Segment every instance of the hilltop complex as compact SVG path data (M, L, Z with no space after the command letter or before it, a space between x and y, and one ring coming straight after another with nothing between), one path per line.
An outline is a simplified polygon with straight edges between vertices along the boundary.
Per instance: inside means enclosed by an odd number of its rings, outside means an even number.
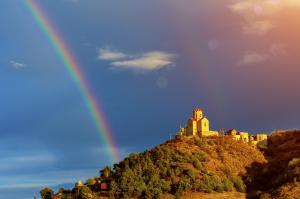
M193 111L193 117L189 118L185 127L181 127L178 133L176 134L183 136L192 137L197 136L202 137L217 136L221 136L221 132L215 131L210 130L209 121L204 115L202 110L199 108L195 108ZM229 136L233 139L235 140L244 142L256 146L256 145L267 146L267 142L268 136L267 134L261 134L251 135L250 136L248 132L239 132L235 129L231 129L225 133L225 136Z

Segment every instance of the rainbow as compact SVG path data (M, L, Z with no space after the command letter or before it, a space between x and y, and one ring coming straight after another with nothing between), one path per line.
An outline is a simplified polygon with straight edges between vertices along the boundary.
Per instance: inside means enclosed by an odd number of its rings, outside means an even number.
M28 9L38 25L47 37L50 43L61 60L62 60L63 64L78 87L88 109L90 113L96 128L103 142L108 149L108 155L112 164L120 160L120 157L116 148L116 144L108 124L105 119L104 114L99 103L98 103L92 92L92 90L86 80L83 72L81 69L80 65L62 37L59 33L57 29L47 16L45 12L36 0L23 0L23 2Z

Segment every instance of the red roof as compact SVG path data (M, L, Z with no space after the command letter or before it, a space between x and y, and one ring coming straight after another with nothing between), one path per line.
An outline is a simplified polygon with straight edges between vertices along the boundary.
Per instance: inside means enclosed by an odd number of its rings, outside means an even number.
M52 196L52 199L60 199L60 195L57 194L57 195Z
M100 188L101 186L101 190L108 190L108 184L106 183L101 183Z

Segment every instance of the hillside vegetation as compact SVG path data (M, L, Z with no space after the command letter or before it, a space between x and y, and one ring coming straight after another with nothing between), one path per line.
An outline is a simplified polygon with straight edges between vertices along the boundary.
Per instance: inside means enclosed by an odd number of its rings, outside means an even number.
M152 198L161 196L164 192L180 197L186 191L194 191L211 193L212 192L217 192L232 191L245 192L246 188L241 177L247 172L245 168L253 162L258 162L263 163L267 162L260 152L246 144L241 142L236 142L227 138L220 138L208 139L195 138L191 139L186 139L170 141L151 150L138 154L132 154L123 161L114 167L114 174L112 183L116 189L110 190L110 196L123 197L139 197Z
M268 193L260 194L265 198L277 198L279 199L300 198L300 131L279 131L271 134L268 140L269 140L268 148L265 152L265 156L268 161L266 164L258 165L262 170L256 172L254 180L250 186L249 184L249 189L260 190L257 192L263 191Z
M296 131L291 132L278 132L274 133L270 136L268 149L261 151L254 147L240 141L235 141L227 137L201 138L197 137L193 138L179 137L158 146L150 150L137 154L132 154L119 163L115 164L113 168L107 167L100 171L101 176L94 179L88 179L84 186L76 187L71 191L61 190L60 198L68 199L109 198L160 198L164 199L179 198L237 198L276 198L280 199L287 198L296 198L300 196L299 182L300 178L299 172L300 168L300 133ZM100 182L108 185L108 189L104 190L100 189L96 182Z

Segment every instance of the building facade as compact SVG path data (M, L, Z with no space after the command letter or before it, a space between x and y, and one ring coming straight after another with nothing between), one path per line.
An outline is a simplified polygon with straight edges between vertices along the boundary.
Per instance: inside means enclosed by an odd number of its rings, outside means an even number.
M210 123L207 117L204 116L203 111L199 108L195 108L192 113L192 117L189 118L185 127L180 127L180 131L176 134L183 136L191 137L196 136L203 137L216 136L220 136L219 132L210 130ZM268 135L266 134L261 134L251 135L247 132L240 132L235 129L230 129L232 130L227 131L225 135L226 136L230 136L232 139L243 142L248 143L254 146L266 147L268 143Z
M188 119L186 126L187 127L180 128L180 130L179 134L187 136L217 136L220 134L216 131L211 131L210 128L209 120L204 116L203 111L199 108L195 108L193 111L192 117Z
M242 142L248 143L252 145L264 147L267 146L268 142L267 143L268 137L268 135L267 134L263 134L249 135L249 133L247 132L239 132L235 129L230 129L232 130L227 131L226 136L228 136L232 137L232 139L239 141L244 141Z

